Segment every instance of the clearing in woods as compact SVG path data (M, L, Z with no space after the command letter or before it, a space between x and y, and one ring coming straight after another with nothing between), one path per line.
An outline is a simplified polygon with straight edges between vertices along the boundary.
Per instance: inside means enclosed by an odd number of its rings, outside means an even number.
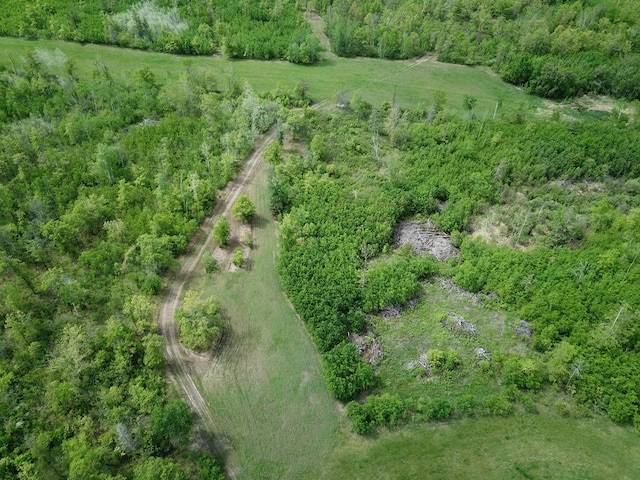
M224 90L231 81L242 87L249 85L257 93L271 91L278 87L289 89L303 81L308 86L309 94L314 100L332 98L341 90L349 94L359 89L364 99L377 106L384 101L394 101L405 109L428 108L432 105L434 92L439 91L445 93L445 105L448 110L468 116L463 107L463 95L471 95L479 99L475 110L479 118L491 118L498 100L503 103L497 114L510 111L516 104L523 103L531 114L545 105L541 99L527 94L501 80L484 68L441 63L430 59L396 61L365 58L329 58L319 64L311 66L296 65L281 61L230 60L218 57L188 57L92 44L81 45L56 40L30 40L0 37L0 63L8 65L15 61L19 66L20 58L30 49L39 49L58 63L63 56L56 54L56 50L73 59L78 72L89 71L99 62L107 66L112 73L134 72L146 63L162 85L177 80L184 71L185 59L195 69L205 68L214 71L219 89ZM64 62L56 67L64 75Z
M392 432L384 430L374 436L366 437L346 436L314 479L357 480L425 479L434 480L481 479L485 480L524 479L585 480L623 479L630 480L640 478L640 458L637 454L638 444L637 434L631 429L616 426L605 418L581 419L562 418L549 412L537 415L519 414L508 417L493 417L461 420L448 423L410 425Z
M320 359L304 326L291 309L281 292L275 266L275 253L277 249L276 227L270 215L267 184L270 167L261 162L244 190L257 207L253 223L253 248L245 265L240 271L230 272L221 265L221 271L212 275L205 274L201 265L196 269L187 287L218 298L228 325L224 338L207 362L198 362L198 375L204 397L209 405L215 429L228 440L227 469L234 478L245 479L267 478L290 479L313 478L334 445L339 421L338 405L330 396L321 373Z

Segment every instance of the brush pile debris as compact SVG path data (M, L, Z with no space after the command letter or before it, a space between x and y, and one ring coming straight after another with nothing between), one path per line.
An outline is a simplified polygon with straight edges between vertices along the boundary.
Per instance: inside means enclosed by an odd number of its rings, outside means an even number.
M416 221L411 221L407 220L399 223L394 234L394 244L397 249L405 244L411 244L414 254L422 256L427 253L431 254L439 261L443 262L452 257L457 257L458 253L458 249L452 244L450 236L433 225L429 220L423 225Z

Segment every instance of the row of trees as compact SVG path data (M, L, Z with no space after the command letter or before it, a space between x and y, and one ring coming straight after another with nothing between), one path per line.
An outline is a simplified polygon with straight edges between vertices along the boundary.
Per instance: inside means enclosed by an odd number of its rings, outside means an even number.
M106 2L95 0L86 1L79 4L55 0L34 3L23 0L11 0L6 6L6 13L0 21L0 34L33 38L56 38L78 42L101 43L173 53L196 55L210 55L218 51L232 58L273 59L285 59L295 63L311 64L317 62L320 45L318 38L314 36L293 2L287 1L270 5L254 0L241 3L203 0L183 2L178 6L175 2L144 0L139 2L128 0Z
M42 51L29 53L23 62L0 68L0 416L4 427L0 436L0 476L4 478L160 478L165 470L178 479L213 469L209 460L196 461L183 447L189 441L191 417L186 403L170 400L166 387L162 337L157 335L156 307L151 296L161 290L164 274L170 270L200 222L214 205L216 193L235 171L241 158L253 148L253 138L270 125L279 106L237 89L218 91L215 80L206 72L193 70L187 63L177 84L161 85L146 66L122 79L99 63L85 75L77 72L71 60L61 59L54 74L44 66ZM210 341L216 335L210 324L203 327ZM183 307L185 318L194 315L188 304ZM194 348L200 348L198 331L193 336Z
M539 352L526 357L496 353L490 372L507 389L494 398L474 399L481 412L509 412L509 402L523 400L525 409L531 408L531 399L516 392L537 391L546 386L572 393L584 405L607 412L611 418L622 423L636 422L639 414L636 323L640 301L632 285L637 281L638 183L638 124L616 113L574 122L530 120L507 113L503 119L477 121L448 116L438 97L439 108L402 111L392 104L375 109L364 101L328 114L307 110L289 120L289 132L309 139L309 151L287 156L275 145L267 155L275 165L271 183L273 212L281 218L279 270L284 287L324 355L325 373L333 393L343 401L374 385L352 359L356 349L344 342L347 332L362 329L364 313L407 300L416 290L417 282L438 270L452 276L459 285L471 291L498 294L496 305L516 312L533 326L532 346ZM399 219L411 216L426 217L450 234L461 250L459 259L441 270L432 262L401 251L386 260L375 258L390 251L393 228ZM528 251L494 244L469 236L471 220L478 220L490 207L498 213L513 244L529 245ZM387 423L386 414L353 406L354 417L369 425L376 414ZM362 111L376 112L369 119ZM523 208L520 215L508 214Z

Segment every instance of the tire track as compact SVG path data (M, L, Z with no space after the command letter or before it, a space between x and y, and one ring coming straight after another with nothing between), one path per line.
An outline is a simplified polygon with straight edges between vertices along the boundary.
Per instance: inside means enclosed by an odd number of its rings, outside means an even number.
M193 356L189 354L179 342L177 327L174 320L175 311L179 304L185 285L196 268L202 256L212 244L212 227L220 216L228 214L232 205L245 188L260 164L265 148L276 138L277 128L275 124L250 157L238 179L229 183L222 193L221 197L211 214L202 225L207 236L206 240L197 248L196 252L183 259L183 263L168 287L160 306L158 321L160 331L166 342L165 356L168 364L170 379L175 383L183 398L190 406L205 431L214 441L213 449L215 453L222 454L226 456L233 455L232 451L225 449L223 440L217 432L213 416L194 379L195 375L192 368ZM236 472L228 469L227 474L232 479L236 477ZM231 460L230 464L239 465Z

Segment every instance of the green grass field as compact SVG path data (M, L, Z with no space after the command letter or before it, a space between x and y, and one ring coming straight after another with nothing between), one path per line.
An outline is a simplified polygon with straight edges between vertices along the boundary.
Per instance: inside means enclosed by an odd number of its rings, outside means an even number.
M333 58L314 66L293 65L287 62L234 61L215 57L188 57L194 67L212 69L218 76L218 83L221 89L227 79L232 77L242 85L248 84L257 92L272 91L276 86L291 87L303 80L309 87L309 93L315 101L333 98L339 90L349 93L359 90L363 98L377 105L386 100L395 99L402 108L414 108L418 105L431 106L434 91L445 92L446 108L463 113L462 100L464 95L477 96L478 102L475 110L479 118L492 115L498 98L502 101L501 111L508 111L517 103L523 102L531 113L543 104L540 99L526 94L511 85L505 83L486 69L447 64L429 60L409 68L413 61L393 61L363 58L349 59ZM126 75L147 63L156 75L158 80L163 83L175 80L183 69L183 62L187 57L90 44L82 45L67 42L50 40L30 40L2 37L0 41L0 63L7 65L12 61L17 62L30 49L44 49L54 53L58 49L68 57L73 58L79 71L90 69L98 61L104 63L113 72L122 72Z
M339 419L337 404L330 396L320 370L320 359L304 326L292 311L281 292L274 263L276 247L276 227L270 217L267 190L268 166L262 165L246 191L257 207L257 217L254 221L254 247L251 253L248 267L238 272L217 273L213 277L200 273L188 286L217 296L229 325L224 343L214 357L213 363L201 378L207 400L223 435L229 440L239 464L230 466L243 479L275 478L282 479L312 478L335 442Z
M551 415L522 415L503 418L498 417L463 420L445 424L423 424L404 427L392 432L384 431L372 437L345 436L317 478L337 480L377 479L412 480L416 479L439 480L476 479L491 480L524 479L582 480L633 479L640 478L640 458L638 454L638 436L631 430L618 427L603 419L570 420Z

